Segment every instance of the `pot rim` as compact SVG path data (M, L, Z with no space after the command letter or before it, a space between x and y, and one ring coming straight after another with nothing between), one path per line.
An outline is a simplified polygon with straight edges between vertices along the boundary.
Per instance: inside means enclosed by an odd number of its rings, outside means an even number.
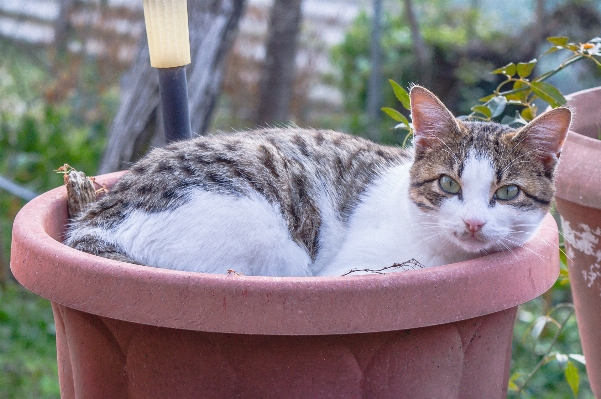
M274 277L219 275L169 270L114 261L78 251L59 242L67 218L66 189L62 186L40 195L22 208L14 221L10 268L19 282L33 292L55 303L93 314L138 323L164 327L213 332L277 335L316 335L361 333L416 328L468 319L514 307L540 295L553 285L559 273L559 265L557 225L551 215L546 215L538 237L531 240L525 247L455 264L389 274L336 277ZM97 182L112 183L123 173L119 172L96 177Z

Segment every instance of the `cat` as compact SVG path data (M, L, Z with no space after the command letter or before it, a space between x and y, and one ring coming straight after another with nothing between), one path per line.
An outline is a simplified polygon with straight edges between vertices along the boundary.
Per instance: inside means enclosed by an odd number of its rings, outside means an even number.
M494 252L523 246L533 235L550 207L554 192L554 174L571 119L569 108L552 109L517 130L494 122L458 121L434 94L421 86L412 86L410 95L414 136L412 149L380 145L358 137L331 131L294 128L260 130L196 138L155 149L131 167L109 192L71 222L65 243L73 248L108 258L162 268L209 273L225 273L232 269L243 275L284 276L340 276L352 269L376 269L413 259L428 267L463 261Z

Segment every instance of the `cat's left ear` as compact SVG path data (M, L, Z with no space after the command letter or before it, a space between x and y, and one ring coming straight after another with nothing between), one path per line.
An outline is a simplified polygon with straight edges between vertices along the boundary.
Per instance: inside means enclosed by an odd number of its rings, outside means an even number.
M416 85L411 88L410 95L411 113L414 131L414 145L416 151L436 145L458 135L461 135L461 130L456 120L452 114L434 94L425 88Z
M539 153L544 160L557 160L560 156L563 145L567 136L571 121L572 113L570 109L565 107L561 107L546 112L536 118L517 132L512 141L533 147L533 149Z

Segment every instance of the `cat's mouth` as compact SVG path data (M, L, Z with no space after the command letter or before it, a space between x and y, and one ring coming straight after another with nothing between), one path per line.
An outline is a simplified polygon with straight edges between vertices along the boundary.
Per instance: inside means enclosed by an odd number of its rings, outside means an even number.
M458 233L453 231L454 240L458 246L467 252L476 253L481 251L486 250L490 247L490 240L483 234L479 232L472 234L468 232Z

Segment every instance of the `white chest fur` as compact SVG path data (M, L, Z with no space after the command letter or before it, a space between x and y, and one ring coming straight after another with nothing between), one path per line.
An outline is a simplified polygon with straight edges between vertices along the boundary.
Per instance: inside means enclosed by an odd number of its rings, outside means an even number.
M432 266L440 263L439 256L432 248L438 244L439 233L433 227L435 223L430 216L421 211L409 198L409 171L411 164L396 166L383 175L366 193L350 219L345 239L332 262L320 271L319 275L341 275L352 269L377 269L414 259L425 265Z

